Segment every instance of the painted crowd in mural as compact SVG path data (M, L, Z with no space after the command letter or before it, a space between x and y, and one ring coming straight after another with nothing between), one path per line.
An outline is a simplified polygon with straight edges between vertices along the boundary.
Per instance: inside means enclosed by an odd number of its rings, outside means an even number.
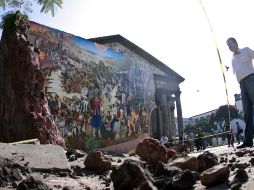
M54 120L58 126L63 137L84 135L101 138L108 138L112 140L137 138L139 134L149 133L149 114L154 105L154 83L153 74L148 64L137 63L122 54L107 47L73 35L32 22L30 24L30 38L35 47L39 48L40 52L39 56L40 66L46 78L46 92L49 109L54 118Z

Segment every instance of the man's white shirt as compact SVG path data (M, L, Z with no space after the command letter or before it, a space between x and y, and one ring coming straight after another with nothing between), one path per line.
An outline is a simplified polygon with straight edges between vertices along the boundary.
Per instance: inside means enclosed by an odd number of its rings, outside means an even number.
M254 59L254 51L247 47L238 50L238 53L233 55L232 62L233 72L236 76L238 82L240 83L240 81L246 77L251 74L254 74L254 71L252 59Z

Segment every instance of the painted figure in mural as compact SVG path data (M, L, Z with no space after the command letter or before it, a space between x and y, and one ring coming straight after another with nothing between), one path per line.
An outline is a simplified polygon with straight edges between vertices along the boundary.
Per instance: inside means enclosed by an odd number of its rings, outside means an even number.
M52 113L51 111L52 115L57 115L58 112L60 108L61 104L60 99L59 101L59 97L57 94L53 97L55 98L52 100Z
M102 138L111 138L109 139L114 140L115 136L114 125L115 127L115 122L119 121L115 116L115 115L112 116L110 111L108 111L106 115L104 120L103 125L100 130L101 132L101 133Z
M106 96L108 99L110 101L112 97L111 92L112 94L112 86L109 82L108 80L107 83L104 89Z
M64 114L62 112L59 117L58 126L60 130L62 137L63 137L67 134L68 130L65 124L66 119Z
M245 138L243 144L237 147L238 148L252 147L253 145L253 138L254 130L253 117L254 113L253 109L254 101L254 70L253 63L254 55L254 51L247 47L243 48L242 49L238 48L238 44L235 38L228 38L227 43L227 44L229 48L233 53L232 64L233 72L236 76L237 80L240 84L242 103L243 104L244 120L246 125L245 132Z
M82 122L81 130L82 134L87 135L87 130L90 123L89 118L89 116L85 114Z
M101 124L101 105L100 100L98 96L95 96L94 100L92 102L92 116L91 123L93 128L99 128Z
M80 111L84 113L84 112L88 111L89 107L88 109L89 103L86 96L82 97L81 96L80 105Z
M106 130L111 131L112 130L111 127L112 117L110 111L108 111L106 115L104 125Z

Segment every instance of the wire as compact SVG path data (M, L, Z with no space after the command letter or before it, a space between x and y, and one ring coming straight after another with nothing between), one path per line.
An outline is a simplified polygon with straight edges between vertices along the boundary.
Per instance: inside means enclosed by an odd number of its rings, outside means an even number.
M228 121L230 124L231 117L230 112L229 99L227 86L226 79L224 72L224 68L222 62L219 50L216 40L212 26L206 11L203 5L202 0L199 0L201 6L204 12L210 28L211 32L212 33L215 46L217 54L219 59L221 70L223 77L225 89L226 97L227 101L228 113Z

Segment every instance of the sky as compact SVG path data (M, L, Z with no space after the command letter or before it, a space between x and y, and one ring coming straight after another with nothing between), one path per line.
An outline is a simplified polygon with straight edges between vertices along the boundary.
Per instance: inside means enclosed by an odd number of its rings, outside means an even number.
M227 37L236 37L240 48L247 47L254 49L254 30L253 23L254 13L253 9L254 5L254 0L201 0L209 19L214 32L211 31L207 18L201 5L200 0L97 0L64 0L62 9L58 8L54 18L49 14L43 14L39 13L40 7L34 3L33 7L34 11L28 15L31 20L87 39L98 37L119 34L126 38L158 59L186 79L180 84L182 112L184 119L216 109L220 106L227 104L227 100L223 78L220 63L216 49L216 43L221 56L223 66L229 66L228 72L224 69L229 97L229 103L234 105L234 94L240 93L240 88L232 71L231 62L232 55L226 44ZM0 9L0 15L3 15L4 11Z

